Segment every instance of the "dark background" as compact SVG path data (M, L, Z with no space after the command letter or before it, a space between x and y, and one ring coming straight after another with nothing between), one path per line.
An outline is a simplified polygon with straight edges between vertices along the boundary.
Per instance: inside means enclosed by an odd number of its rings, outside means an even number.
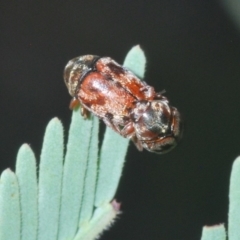
M0 10L1 25L0 32L1 73L0 86L0 136L1 170L9 167L14 169L15 158L20 145L25 142L30 143L38 159L45 126L52 117L58 116L62 121L67 132L70 122L71 112L68 107L70 98L62 78L63 68L68 60L78 55L91 54L110 56L121 63L129 49L139 43L146 53L148 62L145 80L157 90L167 89L166 95L174 106L178 107L185 120L185 130L183 139L175 150L165 155L158 155L145 151L141 153L131 144L127 157L122 179L116 197L122 204L123 213L111 230L104 233L102 239L127 240L138 239L191 240L200 239L202 226L227 222L229 178L232 162L240 154L239 125L240 111L239 89L240 85L240 37L239 30L221 2L210 0L192 0L178 1L170 0L148 1L100 1L52 1L11 3L11 1L2 2Z

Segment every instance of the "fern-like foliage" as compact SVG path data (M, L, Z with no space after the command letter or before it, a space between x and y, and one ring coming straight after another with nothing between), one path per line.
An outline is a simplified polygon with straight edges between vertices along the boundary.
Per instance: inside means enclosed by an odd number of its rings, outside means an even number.
M98 149L98 139L99 123L97 118L93 117L85 121L80 115L79 110L74 110L72 116L65 156L64 157L63 127L60 121L56 117L50 121L46 129L40 158L39 177L37 178L37 169L35 156L28 144L23 144L18 152L15 172L8 169L2 172L0 179L0 240L86 240L97 239L103 231L109 227L120 212L120 205L114 198L121 174L129 142L128 140L118 135L109 128L106 129L101 149ZM240 156L234 162L230 179L228 236L228 240L240 240ZM146 58L139 46L134 46L125 57L124 65L142 79L144 75ZM201 240L226 240L227 236L223 223L212 227L204 227Z
M107 128L104 137L101 149L98 149L98 141L99 123L97 118L93 117L85 121L81 116L79 110L74 110L72 116L65 156L64 157L63 126L56 117L50 121L46 129L40 158L39 177L37 178L37 169L35 156L28 144L23 144L18 152L15 173L9 169L2 172L0 180L0 240L86 240L97 239L103 230L110 226L120 211L120 206L114 198L121 174L128 146L129 140L124 138ZM143 77L146 59L140 47L136 46L129 51L123 65L136 73L139 77Z

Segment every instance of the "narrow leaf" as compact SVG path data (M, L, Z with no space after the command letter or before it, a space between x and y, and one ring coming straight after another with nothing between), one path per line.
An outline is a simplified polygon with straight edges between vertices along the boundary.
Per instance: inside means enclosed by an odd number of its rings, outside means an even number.
M218 224L220 225L212 226L210 227L206 226L203 228L201 240L226 240L226 232L223 224Z
M118 185L122 170L124 161L126 154L128 146L129 140L124 138L118 134L114 132L108 127L106 130L102 147L100 154L100 168L97 185L96 193L95 206L100 206L109 202L113 199L115 193ZM123 65L137 75L142 78L144 76L146 60L144 53L138 44L128 52Z
M2 172L0 180L0 240L20 240L21 232L20 227L21 229L21 220L20 205L19 188L16 175L9 169L6 169L6 170Z
M22 232L21 230L22 239L27 240L33 240L37 238L38 218L38 211L37 198L38 194L36 168L36 161L33 153L31 149L27 144L23 144L19 150L17 157L16 168L16 174L18 179L20 192L20 199L22 219L21 218L22 224Z
M85 223L84 227L80 229L80 230L74 239L75 240L93 240L98 238L103 231L104 230L105 230L112 224L119 213L119 209L115 209L115 203L112 204L108 203L104 205L103 206L96 209L92 218L89 223Z
M58 225L60 204L61 188L62 175L63 149L63 130L62 125L58 119L54 117L49 123L46 129L43 144L41 155L40 167L39 178L39 229L38 240L50 240L57 239Z
M119 135L109 128L107 128L105 134L100 154L100 160L99 173L97 185L96 194L95 206L99 207L110 202L113 198L115 194L118 185L122 170L124 161L127 151L129 140Z
M83 195L85 172L86 172L88 153L92 129L92 120L84 120L80 113L79 109L75 109L72 114L72 121L70 127L66 154L64 166L61 207L60 216L59 236L59 240L66 239L72 239L75 235L78 228L81 204Z
M240 186L240 157L239 157L234 161L233 165L230 180L229 202L229 214L228 229L228 233L229 239L234 240L239 240L240 236Z
M79 225L80 227L82 223L89 221L92 216L93 212L94 205L95 191L97 172L98 151L98 141L99 123L98 118L94 117L93 120L93 126L90 144L89 149L88 161L86 175L84 185L84 193L80 217Z
M143 51L138 44L129 51L124 61L124 62L123 66L127 68L135 74L140 78L142 79L144 76L145 71L146 59L145 55Z

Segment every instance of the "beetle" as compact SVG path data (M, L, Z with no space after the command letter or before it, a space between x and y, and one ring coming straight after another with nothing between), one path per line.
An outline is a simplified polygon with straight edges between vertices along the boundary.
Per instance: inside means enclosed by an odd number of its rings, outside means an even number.
M122 66L109 57L101 57L94 55L84 55L73 59L68 62L64 71L64 80L70 94L73 97L69 107L73 108L80 103L81 107L81 114L86 118L90 112L101 119L104 123L122 136L131 139L141 152L143 149L160 154L168 152L176 146L182 134L182 123L179 111L170 105L168 99L164 96L162 92L157 93L154 88L143 81L126 68Z

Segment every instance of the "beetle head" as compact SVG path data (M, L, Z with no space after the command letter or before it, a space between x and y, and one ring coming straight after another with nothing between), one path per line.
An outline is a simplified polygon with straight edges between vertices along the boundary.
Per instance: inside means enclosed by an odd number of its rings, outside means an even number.
M77 57L69 61L66 66L64 70L64 81L66 85L71 96L75 97L76 94L80 85L81 81L87 73L93 70L95 62L99 59L99 57L94 55L85 55L83 56Z

